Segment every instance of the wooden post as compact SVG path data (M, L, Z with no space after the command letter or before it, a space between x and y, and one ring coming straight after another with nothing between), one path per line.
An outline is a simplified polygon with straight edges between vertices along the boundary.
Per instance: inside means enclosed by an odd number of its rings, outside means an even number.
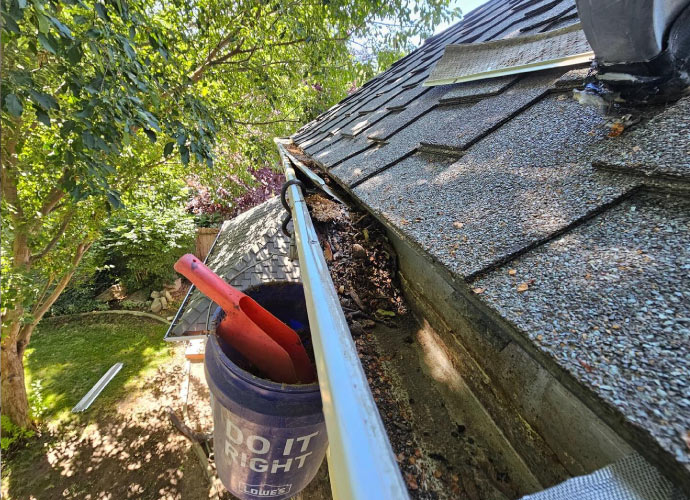
M214 241L219 231L219 228L212 228L198 227L197 232L195 250L195 256L203 261L207 256Z

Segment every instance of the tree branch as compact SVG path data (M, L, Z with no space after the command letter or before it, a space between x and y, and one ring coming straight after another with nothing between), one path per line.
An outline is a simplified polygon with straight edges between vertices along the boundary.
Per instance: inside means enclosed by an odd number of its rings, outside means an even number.
M17 218L21 219L23 216L23 211L19 202L17 184L15 176L9 169L15 165L17 160L16 149L16 145L17 141L16 137L4 137L5 147L0 150L0 180L2 191L2 195L6 202L13 207L16 212Z
M53 187L48 194L39 212L44 216L48 215L55 207L61 199L65 196L65 192L61 189L57 187ZM65 175L63 175L59 182L60 183L64 181Z
M244 38L241 39L237 46L226 54L218 58L215 56L234 38L234 33L221 40L211 51L204 61L194 72L190 77L191 81L195 83L199 81L209 66L213 65L218 60L225 60L241 52L242 45L244 44Z
M234 120L234 124L235 123L248 126L254 126L267 125L277 123L301 123L301 121L296 119L276 119L278 120L273 120L257 122L246 122L242 121Z
M71 266L56 285L55 289L52 292L42 303L38 303L34 306L33 313L33 318L31 322L21 327L17 341L18 349L22 354L28 344L33 331L43 317L60 295L70 281L75 272L77 267L86 251L91 247L92 242L84 241L78 245L72 260Z
M37 254L30 257L30 261L33 262L42 258L57 244L59 240L66 230L74 214L72 210L66 213L60 226L58 230L54 236L42 251Z

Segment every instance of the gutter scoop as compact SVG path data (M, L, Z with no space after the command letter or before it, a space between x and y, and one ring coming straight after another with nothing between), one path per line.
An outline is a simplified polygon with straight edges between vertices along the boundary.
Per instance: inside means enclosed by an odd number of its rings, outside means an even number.
M185 254L176 263L173 268L192 282L198 289L221 307L225 313L225 318L221 321L216 330L219 336L251 362L271 380L284 383L312 383L315 378L315 370L297 333L247 295L228 284L192 254Z

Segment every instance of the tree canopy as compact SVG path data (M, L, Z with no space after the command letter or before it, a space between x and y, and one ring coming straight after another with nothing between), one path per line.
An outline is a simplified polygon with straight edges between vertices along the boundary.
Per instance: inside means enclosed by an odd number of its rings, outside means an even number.
M68 284L80 262L112 214L140 201L142 186L151 191L146 203L169 197L166 180L195 176L234 190L238 179L245 179L249 168L273 163L272 137L286 134L336 102L374 73L409 48L413 38L430 34L435 25L460 13L448 8L448 0L306 0L294 1L138 0L2 0L2 169L2 411L22 427L30 424L21 360L35 326ZM352 55L353 42L380 57L365 60Z

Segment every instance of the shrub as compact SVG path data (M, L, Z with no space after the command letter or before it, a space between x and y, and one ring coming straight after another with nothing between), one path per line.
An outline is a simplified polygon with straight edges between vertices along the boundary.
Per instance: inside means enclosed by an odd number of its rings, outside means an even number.
M23 440L31 438L35 434L33 430L21 428L12 423L7 416L3 415L0 418L0 425L2 436L0 439L0 449L7 450L12 446Z
M215 212L213 213L202 213L194 216L195 225L198 227L210 228L213 227L219 227L223 220L223 215L219 212Z
M95 252L106 266L107 272L113 280L119 281L129 290L137 290L147 286L158 288L165 282L170 281L176 276L172 266L181 255L192 249L195 235L195 228L192 216L186 214L182 207L157 208L149 205L140 205L124 210L111 217L101 239L95 246Z
M223 179L218 179L217 186L212 189L207 186L212 183L202 181L197 177L189 177L188 182L191 189L191 197L187 205L187 211L197 216L199 227L210 227L219 225L222 220L229 219L263 202L279 192L285 179L282 173L267 166L248 171L245 179L232 175L230 180L235 183L237 189L229 190L223 187Z
M129 310L148 311L152 302L148 301L122 300L124 301L120 302L118 307L125 310Z
M96 300L95 297L97 293L97 286L92 283L80 283L66 289L59 297L50 310L48 315L52 316L67 315L109 309L108 304Z

